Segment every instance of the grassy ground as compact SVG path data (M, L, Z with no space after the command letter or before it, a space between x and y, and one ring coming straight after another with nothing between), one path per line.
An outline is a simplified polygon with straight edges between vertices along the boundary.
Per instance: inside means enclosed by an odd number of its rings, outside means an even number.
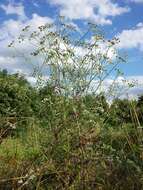
M18 122L15 128L12 129L9 135L2 139L0 146L0 189L5 190L9 189L44 190L114 190L139 190L143 189L143 148L142 144L143 134L141 126L136 125L133 123L128 123L117 126L107 124L104 124L102 120L97 121L87 110L84 110L79 114L75 112L68 114L62 111L66 106L57 108L60 110L53 113L53 119L47 122L37 119L30 120L21 126Z

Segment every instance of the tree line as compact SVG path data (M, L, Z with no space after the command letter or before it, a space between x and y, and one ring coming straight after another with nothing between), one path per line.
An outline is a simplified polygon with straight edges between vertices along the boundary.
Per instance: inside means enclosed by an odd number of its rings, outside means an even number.
M114 99L110 106L108 103L103 93L97 95L93 94L87 94L77 99L78 98L70 98L74 100L70 101L69 97L62 96L58 94L54 88L47 83L46 85L38 89L29 83L24 76L17 74L19 73L13 74L8 74L7 70L2 70L0 73L0 117L33 117L45 120L45 121L49 119L52 113L51 113L55 108L55 110L59 107L61 102L68 102L69 105L72 102L76 106L78 105L78 112L73 114L71 110L66 108L69 116L79 115L80 116L84 110L89 111L92 116L98 120L102 120L104 123L115 126L124 124L125 123L138 123L143 124L143 94L137 100L121 99Z

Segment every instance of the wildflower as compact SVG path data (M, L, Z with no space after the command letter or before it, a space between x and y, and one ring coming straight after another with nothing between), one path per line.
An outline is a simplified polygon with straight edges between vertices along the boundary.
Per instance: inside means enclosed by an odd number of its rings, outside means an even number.
M19 181L18 179L18 184L22 184L23 182L23 180L21 178Z
M29 180L33 180L36 176L34 174L30 176L29 179Z

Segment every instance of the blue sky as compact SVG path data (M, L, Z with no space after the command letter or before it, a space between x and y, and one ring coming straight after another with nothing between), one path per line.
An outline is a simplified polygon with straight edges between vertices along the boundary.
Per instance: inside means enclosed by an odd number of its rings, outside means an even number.
M50 22L56 18L59 14L64 16L82 30L85 22L89 21L93 22L98 25L102 28L105 34L106 38L112 38L116 36L120 38L119 50L127 54L127 64L121 66L121 68L124 72L127 77L132 78L139 79L140 84L142 85L141 81L143 81L143 0L0 0L0 68L7 68L10 72L15 72L19 70L24 73L28 71L32 67L19 64L19 60L14 60L10 57L10 53L7 49L7 42L17 35L19 34L20 28L26 24L31 24L35 27L46 22Z

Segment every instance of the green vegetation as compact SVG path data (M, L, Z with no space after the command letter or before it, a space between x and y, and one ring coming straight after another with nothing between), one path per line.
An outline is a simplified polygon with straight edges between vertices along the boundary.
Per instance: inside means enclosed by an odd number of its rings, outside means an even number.
M143 124L142 115L143 111L142 102L142 95L137 101L121 100L114 100L111 106L109 106L103 94L97 96L93 95L88 95L83 97L77 98L66 97L58 95L54 90L54 88L48 85L38 90L30 85L25 79L17 74L11 75L1 71L0 76L0 113L1 117L0 136L0 189L36 189L43 190L48 189L83 190L93 189L106 190L110 189L125 190L131 190L135 189L140 190L143 188L143 147L142 143L143 135L142 128Z

